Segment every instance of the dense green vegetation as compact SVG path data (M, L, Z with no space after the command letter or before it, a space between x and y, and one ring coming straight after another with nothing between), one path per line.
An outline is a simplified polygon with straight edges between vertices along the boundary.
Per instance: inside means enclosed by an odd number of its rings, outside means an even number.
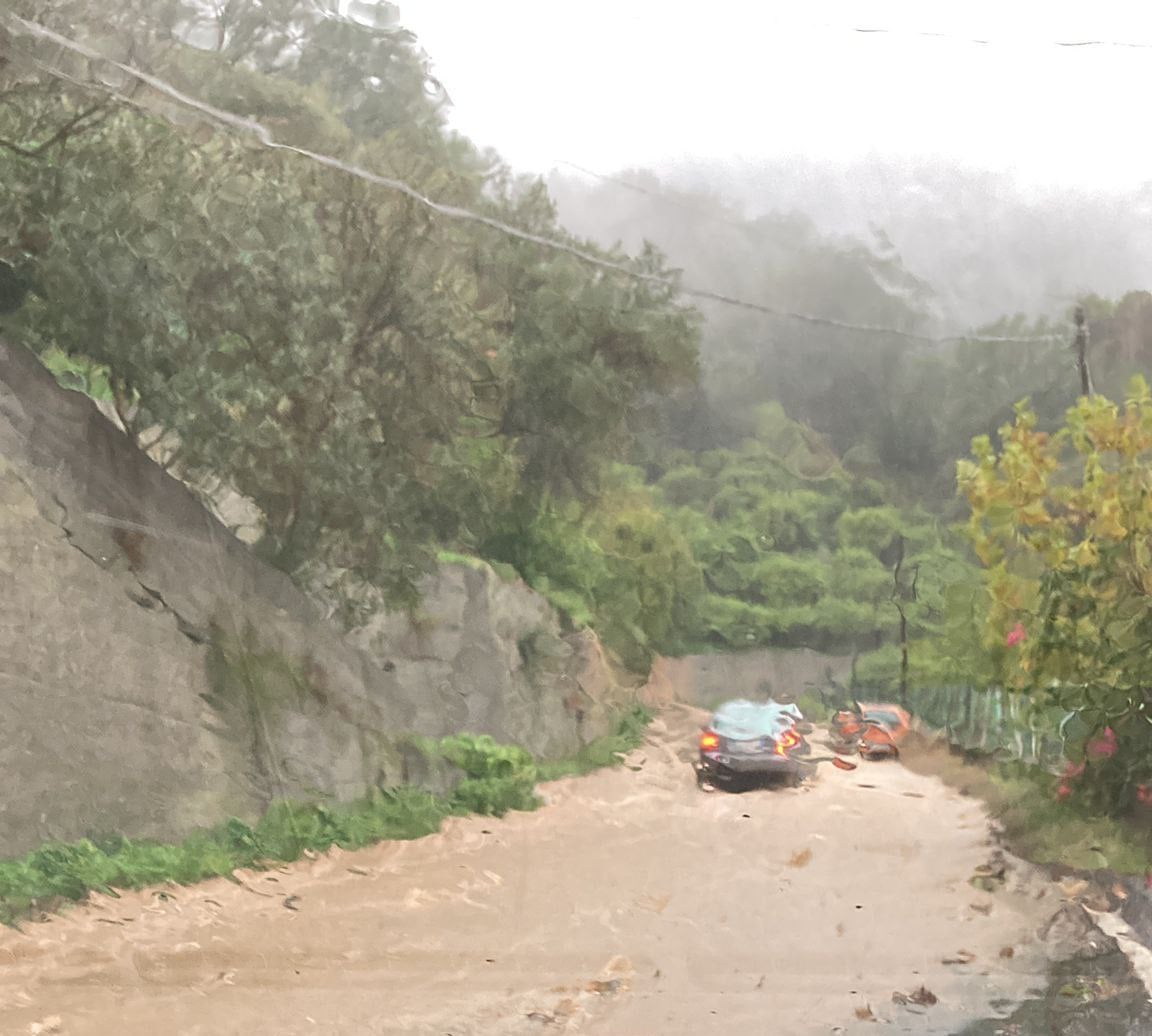
M16 39L16 56L0 76L0 260L32 286L4 329L45 356L66 352L107 369L118 414L133 433L152 441L160 429L179 444L171 468L190 479L211 474L255 502L264 518L263 555L311 586L329 586L351 610L385 597L410 601L438 543L472 547L565 502L594 499L601 466L623 455L646 397L695 377L696 317L674 299L674 287L600 272L568 254L520 243L483 226L435 217L415 200L197 120L172 124L155 103L139 108L62 85L31 62L61 60L56 49ZM154 7L154 21L125 0L96 9L92 4L16 5L16 11L88 40L117 37L136 62L206 101L268 123L279 138L400 178L423 193L571 244L540 185L515 181L501 164L445 131L411 40L402 33L375 33L302 4L229 3L217 47L203 51L178 42L192 5ZM655 276L664 268L651 252L627 265Z
M1074 767L1063 782L1067 798L1076 791L1098 811L1121 811L1152 803L1152 676L1148 656L1152 617L1147 598L1152 586L1152 502L1152 393L1143 377L1135 377L1122 408L1099 396L1084 398L1068 411L1066 426L1055 434L1040 430L1037 415L1022 404L1013 424L1002 429L998 451L986 437L974 443L972 460L959 465L960 484L972 510L968 531L985 570L983 585L985 600L984 645L1002 684L1029 693L1038 706L1053 704L1075 715L1081 729L1071 748Z
M790 421L778 404L759 408L757 434L734 449L708 451L695 455L672 452L655 487L674 524L683 532L702 568L706 591L701 602L699 632L708 644L730 648L758 645L803 646L852 654L875 649L893 639L898 618L897 603L908 606L911 638L923 636L940 618L941 587L964 565L963 557L943 544L937 522L921 509L893 507L882 483L850 474L821 438Z

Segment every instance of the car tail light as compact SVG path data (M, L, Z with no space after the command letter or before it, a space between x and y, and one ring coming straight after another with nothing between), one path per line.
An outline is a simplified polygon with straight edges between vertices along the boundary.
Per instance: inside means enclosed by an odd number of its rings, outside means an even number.
M714 751L719 749L721 744L721 739L719 735L712 731L704 731L700 737L699 746L701 751Z
M793 730L790 729L783 732L777 740L776 749L777 754L783 755L788 750L797 746L800 742L800 736Z

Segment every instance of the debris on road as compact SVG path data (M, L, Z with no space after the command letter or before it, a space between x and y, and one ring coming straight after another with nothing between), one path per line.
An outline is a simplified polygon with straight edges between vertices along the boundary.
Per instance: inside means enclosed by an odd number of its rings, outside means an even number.
M892 999L894 1003L904 1006L910 1005L923 1006L932 1006L938 1003L938 997L923 985L911 993L906 993L898 991L892 994Z
M669 894L660 895L650 894L639 896L634 902L638 908L657 914L662 914L667 908L671 901L672 896Z
M976 867L972 876L968 881L972 886L986 892L995 892L1005 884L1007 875L1007 865L1001 853L994 854L990 862Z

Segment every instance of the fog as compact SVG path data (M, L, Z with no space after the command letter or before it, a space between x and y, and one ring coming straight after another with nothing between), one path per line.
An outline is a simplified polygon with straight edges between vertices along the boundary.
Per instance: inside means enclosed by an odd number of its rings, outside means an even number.
M822 236L853 239L903 267L931 288L934 326L950 332L1012 313L1061 315L1084 292L1116 296L1152 280L1152 247L1138 229L1152 211L1152 173L1141 134L1134 132L1133 100L1145 94L1152 26L1147 12L1125 3L925 5L896 0L860 5L816 0L800 9L720 0L706 8L641 0L618 4L595 0L573 7L504 0L478 5L455 0L410 0L401 6L402 21L419 36L452 100L451 124L470 139L495 148L516 170L549 177L564 222L578 233L635 248L646 236L706 287L728 292L748 280L720 259L707 268L701 258L716 251L715 220L688 231L682 197L674 205L578 172L571 164L655 191L706 193L732 217L804 216Z
M658 169L614 171L611 181L569 166L557 168L548 179L564 224L607 245L619 242L634 251L645 237L667 251L672 261L685 267L700 286L722 291L748 285L747 271L735 274L724 256L709 267L701 259L715 250L715 239L734 232L722 221L800 217L834 249L849 250L863 246L884 260L895 261L929 288L936 328L949 334L1015 314L1060 316L1084 293L1115 297L1152 283L1152 241L1144 231L1152 211L1152 188L1095 192L1081 187L1027 185L1009 175L945 162L927 163L876 157L847 163L800 158L767 162L686 161Z

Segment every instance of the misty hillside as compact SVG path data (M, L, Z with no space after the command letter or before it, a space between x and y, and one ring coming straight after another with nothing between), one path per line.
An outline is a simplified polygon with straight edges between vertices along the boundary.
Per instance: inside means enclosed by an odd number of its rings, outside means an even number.
M1096 194L1069 188L1025 188L1004 174L877 159L840 165L803 160L741 166L699 161L652 173L621 172L619 181L646 189L647 194L567 169L549 179L562 222L578 233L632 247L646 236L709 287L733 291L722 263L713 269L701 269L698 252L719 223L701 224L693 208L723 209L735 219L802 217L820 237L851 238L883 258L899 258L907 272L931 287L940 328L950 332L979 325L1007 314L1060 315L1074 298L1089 292L1113 297L1152 284L1152 242L1141 230L1152 213L1152 184L1133 194ZM796 297L790 308L803 309L803 299Z

